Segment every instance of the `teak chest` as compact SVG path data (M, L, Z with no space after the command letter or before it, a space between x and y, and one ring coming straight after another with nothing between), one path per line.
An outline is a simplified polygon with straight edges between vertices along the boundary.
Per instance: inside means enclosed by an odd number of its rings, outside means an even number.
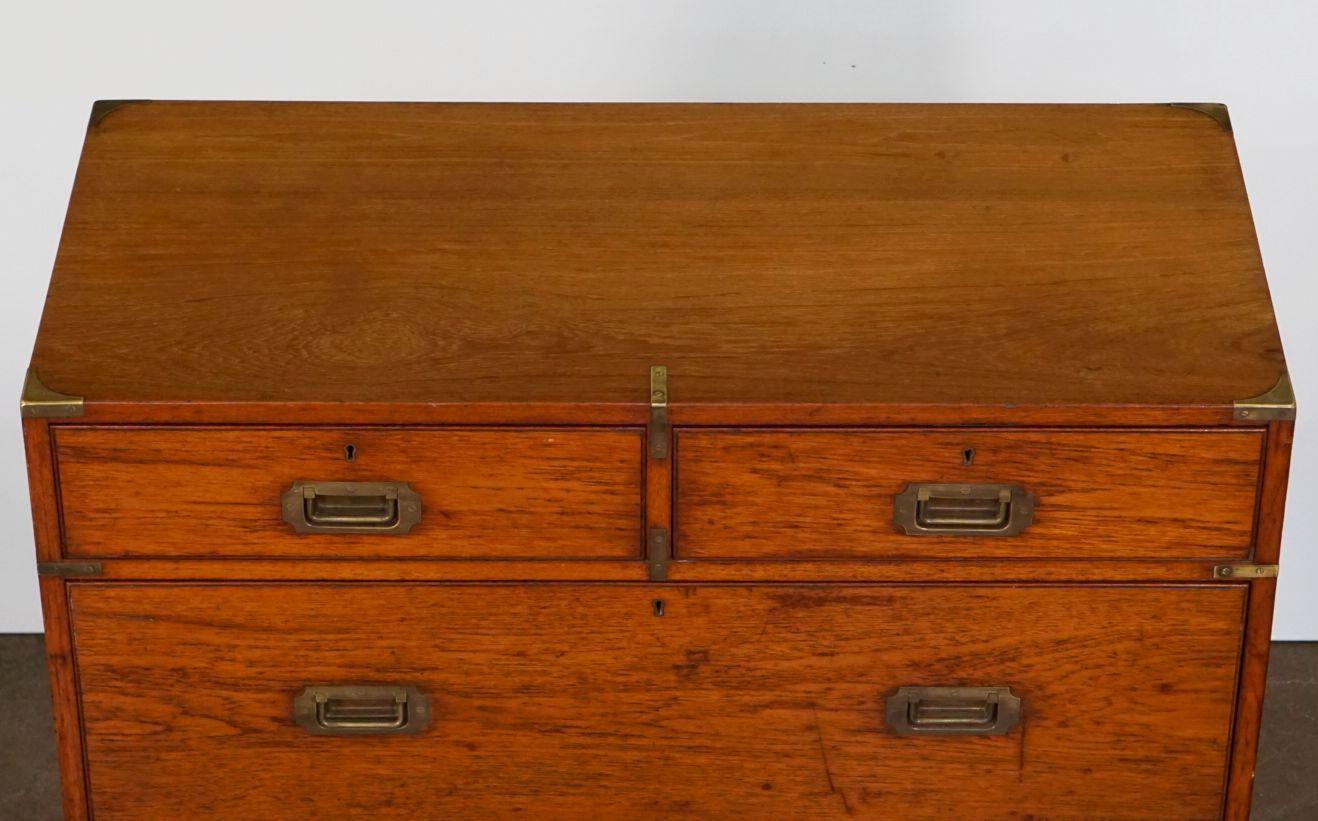
M1295 409L1226 110L1218 105L567 105L128 102L94 106L22 404L66 811L68 819L563 818L1245 818L1248 814Z

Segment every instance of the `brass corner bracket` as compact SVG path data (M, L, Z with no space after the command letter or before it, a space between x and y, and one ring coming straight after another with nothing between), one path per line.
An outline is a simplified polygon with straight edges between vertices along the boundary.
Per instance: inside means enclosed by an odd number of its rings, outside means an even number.
M1216 103L1174 102L1168 104L1170 107L1188 109L1205 115L1217 122L1223 132L1232 133L1233 129L1228 110L1224 104Z
M1257 396L1233 401L1233 416L1236 421L1245 422L1265 422L1279 420L1294 420L1296 416L1296 402L1291 382L1287 371L1283 370L1273 388Z
M81 416L84 412L85 403L82 397L63 394L49 388L41 382L34 369L28 368L20 402L20 414L22 418L56 418Z
M132 103L149 102L142 99L123 99L121 100L97 100L93 102L88 120L88 130L94 128L110 114L116 110Z

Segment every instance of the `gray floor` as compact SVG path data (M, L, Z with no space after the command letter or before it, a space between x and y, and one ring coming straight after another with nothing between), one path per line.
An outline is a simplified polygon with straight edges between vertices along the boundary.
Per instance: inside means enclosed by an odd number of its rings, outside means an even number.
M43 637L39 635L0 635L0 704L10 705L5 720L0 721L0 818L4 821L41 821L61 819L58 778L54 747L50 700L45 666Z
M1318 643L1274 644L1270 671L1254 804L1253 819L1308 821L1318 818ZM0 821L57 821L61 818L42 636L29 635L0 635L0 702L5 712L0 724Z

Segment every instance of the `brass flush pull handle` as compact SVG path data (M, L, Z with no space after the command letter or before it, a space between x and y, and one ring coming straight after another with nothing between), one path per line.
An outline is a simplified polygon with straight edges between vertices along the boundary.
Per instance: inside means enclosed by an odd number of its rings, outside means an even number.
M889 728L899 735L1004 735L1018 725L1021 717L1021 700L1012 694L1009 687L926 687L904 686L886 700L886 721Z
M406 483L358 483L297 481L283 494L281 503L283 518L298 533L346 533L398 535L407 533L421 519L421 499Z
M909 484L894 500L894 522L906 535L963 535L1004 536L1018 534L1033 521L1034 496L1015 485L989 484Z
M309 686L294 699L293 720L313 735L343 735L413 733L420 731L429 722L428 700L413 687Z

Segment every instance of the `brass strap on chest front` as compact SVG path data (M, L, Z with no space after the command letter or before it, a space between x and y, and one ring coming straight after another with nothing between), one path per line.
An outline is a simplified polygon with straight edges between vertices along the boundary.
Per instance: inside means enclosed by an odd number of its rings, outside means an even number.
M70 578L99 576L102 572L102 564L98 562L55 561L57 562L38 562L38 575L42 577L61 577Z
M667 581L669 564L672 560L672 552L669 542L668 532L664 527L649 528L646 546L646 560L648 577L651 582L662 582Z
M668 375L667 366L655 365L650 368L650 416L647 431L648 450L650 458L661 460L668 458L670 450L671 430L668 419Z
M1241 580L1278 578L1279 566L1275 564L1261 564L1239 563L1235 564L1218 565L1214 567L1214 577L1220 579Z

